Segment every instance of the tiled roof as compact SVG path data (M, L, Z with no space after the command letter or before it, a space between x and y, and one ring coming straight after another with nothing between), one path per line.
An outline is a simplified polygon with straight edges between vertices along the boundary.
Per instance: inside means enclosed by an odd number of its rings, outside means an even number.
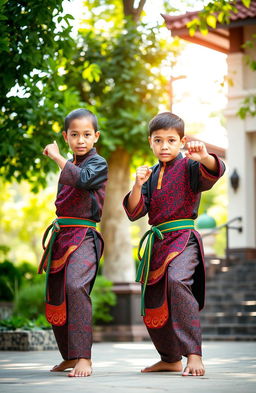
M197 16L200 11L195 11L197 12L187 12L186 14L174 16L166 15L162 15L166 22L168 29L173 30L178 30L186 28L186 24L192 20L197 17ZM249 8L245 7L241 1L236 2L236 7L238 11L237 13L232 12L230 16L231 23L232 22L234 22L252 18L256 18L256 0L251 0L250 6Z

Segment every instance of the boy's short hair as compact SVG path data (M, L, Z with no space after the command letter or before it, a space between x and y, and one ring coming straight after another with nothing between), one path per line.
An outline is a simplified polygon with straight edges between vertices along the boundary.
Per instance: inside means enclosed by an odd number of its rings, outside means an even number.
M81 108L78 108L78 109L71 111L66 117L64 121L64 130L67 132L69 128L71 121L75 119L84 117L89 118L90 118L95 132L98 131L98 124L97 117L89 110Z
M155 116L149 123L148 129L150 137L154 131L162 129L166 130L172 128L174 128L177 132L179 134L180 138L183 138L184 134L184 122L181 118L174 114L170 112L164 112Z

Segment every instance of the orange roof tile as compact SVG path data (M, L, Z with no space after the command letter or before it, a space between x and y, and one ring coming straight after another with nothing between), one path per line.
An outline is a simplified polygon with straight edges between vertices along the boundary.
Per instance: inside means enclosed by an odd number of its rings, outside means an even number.
M197 17L197 16L200 11L196 11L192 12L187 12L186 14L173 16L169 15L166 15L162 14L163 18L164 18L168 28L169 29L174 31L186 28L186 24L192 20ZM256 18L256 0L251 0L250 6L249 8L245 7L241 1L236 2L236 7L238 11L237 13L232 12L230 16L230 18L231 22L243 20L252 18Z

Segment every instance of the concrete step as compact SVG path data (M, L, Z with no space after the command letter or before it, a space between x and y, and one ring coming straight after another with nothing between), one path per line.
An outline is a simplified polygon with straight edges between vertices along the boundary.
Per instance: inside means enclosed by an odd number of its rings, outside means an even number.
M209 277L211 281L214 281L216 277L220 280L228 280L235 277L238 281L244 279L248 280L246 279L252 280L250 279L255 279L256 275L256 262L252 263L250 263L246 264L246 263L239 265L235 265L227 267L222 268L222 267L217 268L217 270L214 275ZM209 271L209 273L211 268L210 266Z
M256 301L243 301L239 302L221 301L216 302L209 300L211 299L206 299L205 311L210 312L224 312L228 313L241 312L256 312Z
M238 302L238 303L242 301L251 301L255 300L256 302L256 292L248 291L249 292L241 291L230 290L226 291L208 291L206 288L206 298L213 301L220 301Z
M218 325L202 325L202 330L203 334L214 335L221 335L225 336L225 335L229 336L236 335L252 336L256 335L256 325L254 324L250 324L244 325L232 323L222 323Z
M220 312L216 313L212 313L202 312L200 315L201 324L204 325L208 325L212 324L217 325L224 323L241 324L246 324L256 325L256 312L254 313L222 313Z
M247 282L238 283L232 282L234 283L228 283L228 284L224 281L220 281L215 280L217 281L206 282L206 287L207 291L230 291L234 290L239 291L255 291L256 287L256 281L254 280L251 281L247 280Z
M239 334L231 335L213 334L202 334L203 342L206 341L254 341L255 343L256 339L256 334L250 335Z
M244 282L245 283L247 281L249 273L250 275L249 281L252 282L255 280L256 280L256 274L251 274L251 272L249 272L244 274L239 273L230 275L222 276L219 280L219 282L227 283L231 284ZM239 278L238 276L239 274Z

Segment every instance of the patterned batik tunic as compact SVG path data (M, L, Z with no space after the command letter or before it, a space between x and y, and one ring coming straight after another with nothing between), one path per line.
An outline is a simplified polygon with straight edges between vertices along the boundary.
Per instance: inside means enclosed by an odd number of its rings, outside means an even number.
M48 284L47 305L46 309L51 310L51 304L55 314L52 324L56 339L61 353L64 359L85 358L90 358L92 341L91 310L91 301L89 295L92 288L96 275L98 263L103 251L103 241L100 235L96 230L84 227L62 228L58 234L53 246L52 261ZM107 177L107 164L104 158L97 154L96 149L94 148L82 156L75 156L73 162L68 161L61 172L59 180L57 197L55 202L56 208L56 216L61 217L73 217L82 218L99 222L101 218ZM62 307L66 307L67 318L65 324L60 323L65 312Z
M160 240L156 237L153 246L148 283L145 297L146 313L144 320L153 341L164 361L176 361L183 355L190 353L200 353L200 339L196 337L193 344L184 345L184 334L180 334L180 330L184 332L187 328L183 323L191 306L191 313L189 317L191 330L199 326L197 311L203 309L205 294L205 277L204 258L201 238L197 230L187 229L164 233L164 239ZM129 194L124 198L124 207L130 220L134 221L148 213L150 225L155 226L159 224L173 220L186 219L196 219L202 190L203 191L209 190L223 174L225 170L225 165L217 156L213 155L217 163L217 169L216 173L209 170L203 165L195 161L183 157L181 152L175 159L166 163L160 162L152 168L152 174L142 188L142 196L134 211L130 213L127 209ZM166 338L172 334L170 347L175 348L174 341L179 337L176 347L180 351L166 353L167 343L166 339L162 343L160 336ZM193 336L193 332L189 331L187 336ZM191 304L195 304L194 309Z

